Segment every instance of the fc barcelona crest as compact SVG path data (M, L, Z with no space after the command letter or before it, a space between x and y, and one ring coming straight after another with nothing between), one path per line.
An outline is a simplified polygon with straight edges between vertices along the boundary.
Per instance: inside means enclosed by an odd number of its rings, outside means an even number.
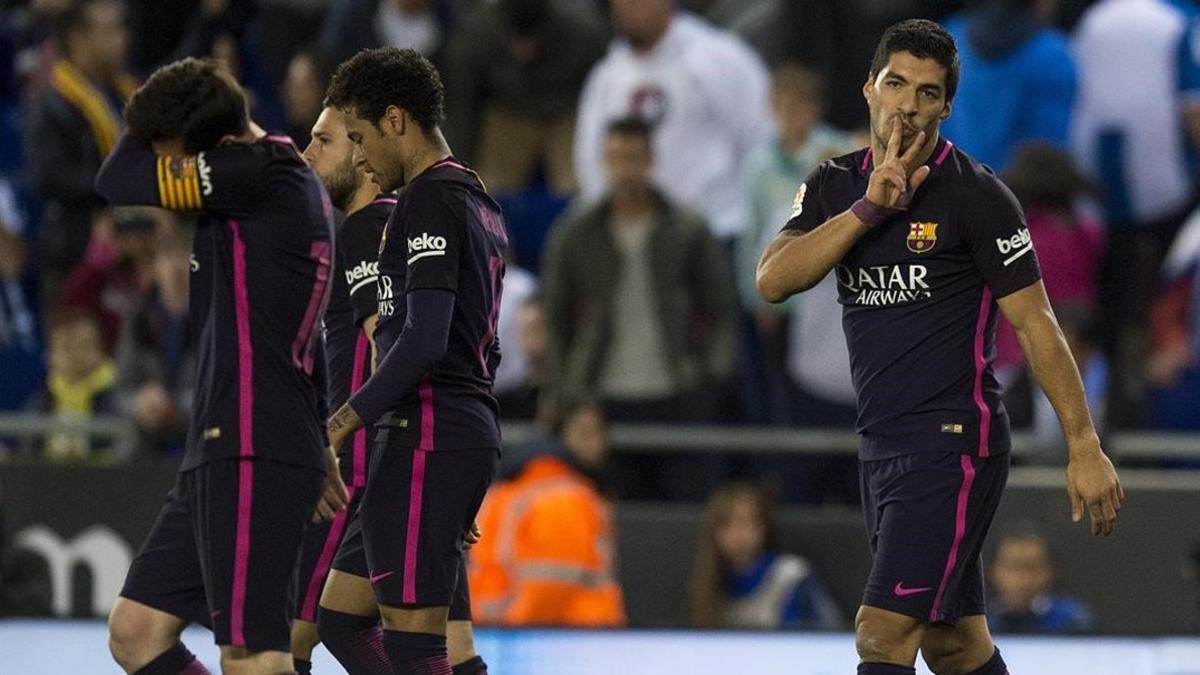
M910 224L910 230L906 241L908 250L914 253L924 253L929 251L935 246L937 239L937 230L938 224L930 222L915 222Z

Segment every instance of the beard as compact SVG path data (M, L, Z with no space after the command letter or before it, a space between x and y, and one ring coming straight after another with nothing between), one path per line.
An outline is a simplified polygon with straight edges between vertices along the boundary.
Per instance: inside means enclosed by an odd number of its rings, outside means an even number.
M336 207L344 213L350 201L361 185L362 177L349 158L337 166L336 170L325 179L325 185L331 201Z

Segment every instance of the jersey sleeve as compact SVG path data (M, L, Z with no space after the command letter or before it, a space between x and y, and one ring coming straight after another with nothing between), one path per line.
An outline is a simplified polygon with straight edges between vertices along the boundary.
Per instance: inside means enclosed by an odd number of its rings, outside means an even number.
M345 270L349 295L353 311L355 324L360 325L367 318L377 313L378 309L377 291L378 269L378 252L385 219L370 218L350 223L350 227L343 227L338 244L338 254Z
M444 199L444 193L433 185L424 185L419 191L409 195L405 221L410 224L406 229L406 293L418 290L446 290L457 293L463 231L462 219Z
M269 156L263 144L230 144L200 153L194 158L195 171L189 171L184 167L182 182L159 186L166 205L168 197L179 201L188 195L198 199L199 207L211 211L233 215L248 212L260 207L264 194L264 186L269 183ZM175 180L168 163L167 170L159 173L171 180ZM173 161L180 158L166 157L159 160Z
M965 201L959 220L963 225L964 236L975 263L995 297L1000 298L1026 287L1040 280L1041 276L1033 242L1022 211L1013 193L997 179L992 177L970 192L971 198Z
M820 194L827 165L823 164L818 166L798 188L793 201L790 218L784 226L783 231L809 232L825 222L829 217L825 212L820 202Z

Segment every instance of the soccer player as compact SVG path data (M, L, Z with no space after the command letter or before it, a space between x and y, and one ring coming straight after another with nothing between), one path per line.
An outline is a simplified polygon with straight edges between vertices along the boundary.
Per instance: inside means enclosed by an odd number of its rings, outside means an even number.
M334 205L347 215L336 234L335 266L330 299L324 316L331 407L337 409L362 386L373 370L374 330L377 319L378 250L383 230L397 199L380 193L379 187L353 159L353 145L347 135L342 111L325 106L314 126L304 156L322 181ZM340 473L348 491L349 507L331 522L324 520L311 526L305 534L300 570L299 600L292 630L292 650L296 671L301 675L311 671L311 654L319 640L316 623L318 603L343 535L349 531L359 532L356 516L368 475L369 441L366 428L357 431L338 451ZM380 670L363 669L345 643L368 634L381 646L378 607L368 592L364 602L332 626L326 621L325 633L331 633L330 648L338 659L350 652L343 664L353 673L389 673L391 668L378 659ZM461 584L450 610L448 649L452 664L483 663L474 652L470 608L465 584ZM357 576L369 587L365 554L357 534L358 545L340 557L339 573ZM355 633L348 636L336 628L345 627L348 619ZM467 543L474 543L475 533L468 533ZM480 670L459 670L473 675L484 671Z
M311 129L311 140L302 155L323 183L332 203L346 216L336 233L336 248L330 298L324 316L330 406L334 409L343 405L371 374L373 357L371 340L376 314L377 253L382 232L396 198L381 194L378 186L353 162L353 147L346 134L342 112L326 106ZM305 532L299 571L298 599L291 635L292 652L296 671L302 675L311 672L311 653L319 641L316 626L318 600L349 518L357 511L367 476L368 450L367 429L361 429L342 445L338 454L340 475L347 488L349 506L330 521L322 519Z
M860 675L912 675L918 650L937 675L1004 675L1007 669L986 628L980 551L1007 477L1010 445L1008 422L992 367L997 307L1014 326L1036 379L1056 409L1068 446L1067 489L1075 522L1090 513L1092 534L1111 534L1124 495L1112 465L1103 452L1091 420L1078 372L1047 301L1031 240L1016 199L994 175L938 135L939 122L949 116L959 72L953 39L936 23L914 19L891 26L882 37L862 90L870 111L871 147L824 163L798 188L791 220L761 257L756 285L765 299L774 303L814 286L832 270L836 274L853 379L857 390L861 493L873 564L856 622Z
M357 523L347 535L323 594L318 624L324 641L349 670L348 658L369 673L380 655L365 631L360 608L373 598L383 619L383 649L394 674L450 673L446 636L456 593L466 594L462 548L498 462L500 443L496 403L490 392L499 358L496 330L507 240L501 212L474 173L454 159L439 129L443 116L443 87L436 69L416 51L385 48L363 51L337 69L328 93L329 102L344 112L348 135L375 181L385 192L405 186L380 243L376 373L329 421L330 443L335 449L363 425L373 425L379 433ZM343 573L343 559L362 547L368 574ZM456 672L480 672L484 664L475 658ZM347 637L337 646L325 632Z
M200 213L194 238L189 319L199 341L198 381L186 452L177 480L129 572L110 616L110 646L115 659L127 672L148 675L207 672L178 640L189 621L210 626L220 648L223 673L291 673L290 636L295 571L304 530L320 498L331 512L344 506L345 496L332 452L324 447L325 381L318 322L326 302L331 261L332 209L319 182L288 139L266 134L249 120L245 94L231 76L209 60L187 59L159 68L137 92L126 110L128 128L96 177L96 190L111 203L151 205Z

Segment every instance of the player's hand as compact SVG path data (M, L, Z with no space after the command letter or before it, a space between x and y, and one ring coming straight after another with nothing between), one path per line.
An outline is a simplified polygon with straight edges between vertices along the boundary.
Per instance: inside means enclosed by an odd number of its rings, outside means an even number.
M482 534L477 522L473 522L471 526L464 536L463 551L471 550L470 549L481 540Z
M1091 451L1072 456L1066 469L1067 489L1071 504L1072 522L1081 522L1086 511L1090 518L1091 534L1107 536L1112 533L1116 525L1117 512L1121 508L1125 495L1113 465L1107 456L1098 447Z
M314 523L326 522L334 519L338 513L346 508L349 500L346 488L341 477L337 457L332 447L327 447L327 472L324 486L312 519Z
M907 150L901 156L900 151L902 140L903 124L898 116L893 119L892 133L889 138L884 157L876 163L870 175L865 197L872 205L888 209L904 209L911 201L914 193L930 174L929 166L921 166L910 172L910 166L925 145L925 131L919 132Z

